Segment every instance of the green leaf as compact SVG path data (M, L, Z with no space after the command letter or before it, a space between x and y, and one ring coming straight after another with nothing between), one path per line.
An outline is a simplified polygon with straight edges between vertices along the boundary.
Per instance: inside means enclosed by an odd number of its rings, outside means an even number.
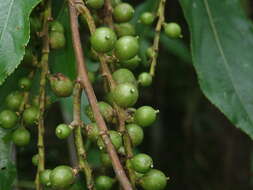
M251 24L245 15L238 0L180 0L181 5L190 28L191 34L191 40L193 60L198 76L200 85L204 93L210 101L218 107L229 119L235 125L253 138L253 91L252 87L253 75L253 55L252 51L253 47L253 29Z
M0 189L3 190L13 190L12 185L15 179L16 175L16 168L10 161L6 166L5 168L1 168L0 171Z
M25 47L29 40L30 27L29 24L29 16L32 10L41 0L0 0L0 13L1 17L0 22L0 86L4 81L17 67L20 63L24 55L25 51Z

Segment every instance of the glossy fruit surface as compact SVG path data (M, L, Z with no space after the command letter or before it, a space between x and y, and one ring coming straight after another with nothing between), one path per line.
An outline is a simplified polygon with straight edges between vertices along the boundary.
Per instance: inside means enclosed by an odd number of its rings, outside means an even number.
M127 83L131 83L136 84L136 80L134 75L130 70L123 68L121 69L119 69L115 71L112 75L113 78L117 84Z
M31 136L29 131L27 129L23 128L19 128L15 130L12 134L12 140L15 145L20 146L24 146L28 144L29 144Z
M141 185L144 190L161 190L165 189L165 188L167 184L167 179L164 173L160 171L155 169L152 169L141 178L140 183Z
M64 47L65 47L66 41L65 37L63 33L55 32L50 32L49 36L50 46L53 49L60 49Z
M141 61L141 59L137 54L136 56L130 59L125 61L121 61L120 63L121 67L133 70L137 68L139 65Z
M37 166L38 164L39 156L40 155L36 154L32 157L32 162L34 166Z
M125 61L130 59L136 56L139 50L139 46L138 39L136 37L130 36L122 36L124 37L119 38L116 43L115 46L115 54L117 58L121 61Z
M113 93L113 98L116 104L122 107L128 107L132 106L137 102L139 95L138 90L134 84L130 83L124 83L117 85L115 89L114 89L112 93Z
M27 126L32 126L37 124L38 122L39 115L39 111L38 107L32 106L24 110L23 114L23 118L24 122Z
M144 136L144 134L143 129L139 126L135 124L130 124L126 125L126 128L130 137L131 141L133 146L137 146L141 144L143 140Z
M56 136L60 139L64 139L68 137L70 136L68 135L70 135L72 131L70 127L66 124L59 124L56 128L55 132Z
M112 189L112 187L114 183L114 179L111 178L107 176L100 176L96 178L95 182L95 186L97 190L108 190Z
M165 34L169 37L174 38L178 38L182 36L181 32L181 28L179 24L171 22L172 23L165 24L164 27Z
M110 156L109 157L108 153L101 152L100 154L100 158L101 162L103 165L103 166L107 167L111 167L112 166L112 162Z
M140 85L146 87L151 85L152 83L152 77L149 73L145 72L141 73L138 77L138 81Z
M104 3L104 0L86 0L86 4L91 8L95 9L99 9L103 7Z
M114 47L115 43L117 39L116 35L113 30L107 27L101 27L97 29L96 30L94 34L92 34L90 41L91 39L91 45L94 50L101 53L105 53L111 51Z
M86 126L86 133L88 137L88 139L94 142L98 139L100 132L99 134L99 129L96 123L91 123L87 125Z
M118 24L115 24L115 30L118 37L127 36L134 36L136 33L135 28L132 24L128 23L122 23Z
M113 130L109 130L108 132L113 145L115 146L115 149L119 149L122 145L123 143L121 134L118 132ZM99 137L97 142L99 149L104 149L105 147L105 146L101 137Z
M155 56L155 52L153 48L154 47L149 47L146 51L146 56L149 58L151 58Z
M30 90L32 83L31 79L28 78L28 77L24 77L20 79L18 83L20 84L18 84L20 89L26 91Z
M116 22L127 22L132 19L132 18L134 14L134 10L132 6L130 4L126 3L121 3L119 4L115 7L113 12L113 16Z
M131 159L131 163L133 168L136 172L142 173L145 173L149 171L153 166L153 162L152 158L149 155L141 153L136 155Z
M7 108L14 111L18 111L19 110L21 105L23 101L23 97L22 93L17 91L18 92L14 92L10 94L6 97L5 102Z
M155 17L154 16L151 12L145 12L141 15L140 19L141 23L145 24L146 25L151 25L154 21Z
M62 24L58 21L54 21L50 23L50 30L53 32L64 33L64 28Z
M52 91L58 96L61 97L67 97L71 95L73 91L73 84L71 80L67 77L60 73L58 73L50 77L50 83Z
M134 122L140 126L145 127L152 125L155 121L156 120L156 116L157 112L152 107L148 106L143 106L139 108L138 108L135 113L134 116Z
M50 178L51 184L53 188L62 189L60 188L65 188L72 184L74 180L74 174L72 168L68 166L62 165L57 167L51 171Z
M18 120L18 118L15 112L14 112L10 110L4 110L0 112L0 126L3 128L9 129L15 127L16 124Z
M39 176L40 182L40 183L46 186L50 186L51 185L50 178L51 170L49 169L45 169L47 170L43 170L42 173L41 171Z

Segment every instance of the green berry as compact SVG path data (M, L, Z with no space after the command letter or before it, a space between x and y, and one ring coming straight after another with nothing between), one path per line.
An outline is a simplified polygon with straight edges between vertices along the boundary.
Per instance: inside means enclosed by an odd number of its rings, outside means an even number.
M106 92L105 98L104 96L105 101L109 103L111 105L113 105L114 101L113 99L113 95L111 91L107 93Z
M155 52L153 48L154 47L149 47L146 51L146 55L149 59L150 58L154 57L156 53Z
M40 155L36 154L32 157L32 162L34 166L37 166L38 164L39 156Z
M108 132L113 145L114 145L115 149L119 149L122 145L123 143L121 134L118 132L113 130L109 130ZM100 149L104 149L105 147L105 146L101 137L99 137L97 143L97 144L99 148Z
M133 146L137 146L141 144L143 140L144 136L144 134L143 129L139 126L135 124L130 124L126 125L126 128L130 137L131 141Z
M50 186L51 184L50 179L50 175L52 170L48 169L45 169L47 170L43 170L42 173L41 171L39 175L40 183L46 186Z
M136 172L142 173L145 173L149 171L153 166L153 162L152 158L149 155L141 153L136 155L131 159L131 163L133 168Z
M137 102L138 98L139 95L138 90L134 84L130 83L124 83L116 86L112 93L113 93L113 98L116 104L122 107L128 107L132 106Z
M180 24L179 26L177 23L170 22L172 23L164 24L164 28L165 34L169 37L174 38L178 38L182 37L181 30Z
M31 79L27 77L24 77L20 79L18 83L19 83L19 87L21 90L28 91L30 90L32 83Z
M87 0L86 3L89 7L94 9L98 9L102 8L104 4L104 0Z
M14 111L18 111L19 110L21 105L23 101L23 94L20 92L14 92L10 94L6 97L5 102L7 108Z
M134 14L134 9L130 4L126 3L121 3L119 4L115 7L113 12L113 16L116 22L127 22L131 20Z
M124 69L119 69L115 71L112 75L113 78L117 84L127 83L131 83L136 84L136 80L134 75L130 70L126 69L122 68Z
M68 125L64 124L59 124L56 128L55 132L56 136L60 139L64 139L68 137L69 137L70 133L71 135L72 130Z
M151 25L154 21L155 17L154 16L151 12L145 12L141 15L140 20L141 22L146 25Z
M123 2L120 0L111 0L112 7L115 7L119 4Z
M152 83L152 78L151 74L147 73L148 72L145 72L141 73L138 77L138 81L141 86L146 87L151 85Z
M98 139L99 135L100 134L98 125L95 123L91 123L87 125L86 126L86 133L88 137L88 139L94 142Z
M116 43L115 46L115 54L117 58L121 61L125 61L130 59L136 56L139 50L139 46L138 39L136 37L130 36L122 36L124 37L119 38Z
M19 128L15 130L12 134L12 140L15 145L20 146L24 146L28 144L29 144L31 136L29 131L27 129L23 128Z
M144 190L161 190L165 189L165 188L167 184L167 179L164 173L160 171L155 169L152 169L141 178L140 183L141 185Z
M93 72L88 72L88 77L91 83L93 84L95 82L96 78L95 73Z
M65 188L72 184L74 180L74 173L71 167L63 165L61 166L59 166L52 170L50 176L51 185L53 188L60 189Z
M115 43L117 39L116 35L113 30L107 27L101 27L97 29L96 30L93 35L92 33L91 40L91 45L94 50L101 53L105 53L111 51L114 47Z
M18 118L15 112L14 112L10 110L2 110L4 111L0 112L0 125L2 128L9 129L15 127L16 124L18 120Z
M112 162L110 156L109 157L108 153L101 152L100 154L100 158L101 162L103 165L103 166L107 167L111 167L112 166Z
M32 106L30 107L25 109L23 113L23 119L24 123L28 126L32 126L37 124L38 123L39 115L39 108L34 106Z
M117 35L118 37L127 36L134 36L136 33L135 28L132 24L128 23L122 23L118 24L115 24L115 28L114 26Z
M50 31L53 32L64 33L64 28L62 24L58 21L54 21L50 23Z
M121 67L133 70L137 68L139 65L141 60L139 56L137 54L136 56L130 59L125 61L121 61L120 64Z
M58 73L52 76L51 75L50 82L51 88L52 90L57 96L62 97L67 97L71 95L73 91L73 84L71 80L67 77L60 73Z
M96 178L95 182L95 186L97 190L108 190L112 189L113 185L115 181L115 180L107 176L100 176Z
M63 33L55 32L50 32L49 37L50 47L53 49L60 49L65 47L66 41L65 37Z
M134 122L140 126L145 127L149 126L153 124L155 122L156 118L157 111L152 108L153 107L147 106L143 106L139 108L138 108L135 113L134 116Z

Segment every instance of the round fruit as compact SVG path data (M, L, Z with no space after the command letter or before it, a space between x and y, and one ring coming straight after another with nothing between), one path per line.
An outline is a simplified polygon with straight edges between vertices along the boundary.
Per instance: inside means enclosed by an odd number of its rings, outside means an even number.
M18 92L14 92L10 94L6 97L5 104L6 102L6 107L11 110L15 111L19 110L21 105L23 101L23 97L22 93Z
M37 166L38 164L39 156L40 155L36 154L32 157L32 162L34 166Z
M121 3L123 1L119 0L111 0L111 3L113 7L114 7Z
M15 126L18 120L18 118L15 112L8 110L3 110L0 114L0 125L2 128L6 128L7 129L11 128Z
M131 159L132 166L135 171L141 173L145 173L149 171L153 166L153 162L152 158L149 155L141 153L136 155Z
M141 59L137 54L135 57L125 61L120 62L121 67L126 68L133 70L139 66Z
M24 110L23 115L23 119L24 123L28 126L36 125L38 123L39 115L39 111L38 107L32 106Z
M60 139L64 139L68 137L69 137L70 133L71 135L72 130L68 125L64 124L59 124L56 128L55 132L56 136Z
M86 126L86 132L89 140L93 141L94 142L98 139L99 135L100 134L99 129L96 123L91 123L87 125Z
M105 53L111 51L114 47L115 43L117 39L116 35L113 30L107 27L101 27L97 29L96 29L95 33L91 35L91 45L94 50L101 53Z
M150 86L152 83L152 77L149 73L145 72L141 73L138 77L138 81L140 85L146 87L146 86Z
M140 126L145 127L149 126L153 124L155 122L156 118L157 111L152 108L153 107L147 106L143 106L139 108L138 108L135 113L134 116L134 122Z
M119 38L116 43L115 46L115 54L117 58L121 61L125 61L130 59L136 56L139 50L139 46L138 39L136 37L130 36L122 36L124 37Z
M122 145L123 144L122 139L122 137L120 133L116 131L112 130L109 130L108 132L113 145L114 145L115 149L119 149ZM105 147L105 146L101 137L99 137L97 142L98 146L100 149L104 149Z
M95 182L95 186L97 190L110 190L112 187L115 181L115 180L107 176L100 176L96 178Z
M153 14L150 12L145 12L141 15L140 20L141 22L146 25L151 25L153 22L155 18Z
M127 83L131 83L136 84L136 80L134 75L133 74L130 70L126 69L122 68L124 69L119 69L115 71L112 75L113 78L117 84Z
M113 15L116 22L127 22L132 19L132 18L134 14L134 9L130 4L126 3L121 3L119 4L114 8Z
M46 186L50 186L51 185L50 178L51 170L49 169L45 169L47 170L43 170L42 173L41 171L39 176L40 182L40 183Z
M149 47L146 51L146 55L149 59L150 58L154 57L156 53L155 52L153 48L154 47Z
M52 90L57 96L62 97L67 97L71 95L73 91L73 84L71 80L67 77L60 73L58 73L52 76L51 75L50 82L51 88Z
M112 162L110 156L109 157L108 153L101 152L100 154L100 158L101 162L103 165L103 166L107 167L111 167L112 166Z
M50 179L52 187L55 188L59 189L67 187L73 183L74 179L74 173L71 167L63 165L61 166L59 166L52 170L50 175Z
M23 128L19 128L15 130L12 134L12 140L15 145L20 146L24 146L28 144L29 144L31 136L29 131L27 129Z
M52 23L51 21L50 28L51 26L50 30L53 32L64 33L64 29L63 25L59 22L57 21L53 21Z
M108 92L107 94L106 92L105 98L104 96L105 101L109 103L111 105L113 105L114 101L113 99L113 95L112 92Z
M50 43L50 47L53 49L60 49L64 47L65 47L66 41L65 37L63 33L55 32L50 32L49 39Z
M169 37L174 38L178 38L182 36L181 32L181 28L180 25L179 25L176 23L170 22L172 23L164 24L164 28L165 34Z
M88 77L91 83L93 84L95 82L96 78L95 73L93 72L88 72Z
M137 146L141 144L143 140L144 136L144 134L143 129L139 126L135 124L130 124L126 125L126 128L130 137L131 141L133 146Z
M128 107L132 106L137 102L138 98L139 95L138 90L134 84L130 83L124 83L116 86L112 93L113 93L113 98L116 104L122 107Z
M134 36L136 34L135 29L135 28L132 24L128 23L121 23L119 24L115 24L115 30L118 37L127 36Z
M167 179L164 173L160 171L155 169L152 169L141 178L140 183L141 185L144 190L161 190L165 189L165 188L167 184Z
M102 8L104 4L104 0L87 0L86 3L89 7L94 9L98 9Z
M28 77L24 77L20 79L19 82L19 87L21 90L25 90L26 91L30 90L32 83L31 79L28 78Z

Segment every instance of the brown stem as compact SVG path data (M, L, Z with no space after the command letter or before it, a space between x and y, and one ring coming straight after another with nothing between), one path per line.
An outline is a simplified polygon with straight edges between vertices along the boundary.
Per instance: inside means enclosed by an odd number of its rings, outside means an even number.
M130 183L121 164L117 154L108 134L108 130L104 120L101 114L100 113L95 94L91 84L88 78L87 70L85 64L82 47L81 48L80 35L78 29L78 24L76 8L73 5L73 1L69 0L70 20L72 33L72 37L73 45L75 53L77 65L78 75L78 80L84 89L86 93L93 112L94 114L95 119L100 129L102 139L103 139L105 146L106 144L107 151L112 161L112 164L117 177L121 185L124 189L125 190L132 190L131 184Z
M104 17L105 15L104 19L105 23L106 24L111 28L113 29L114 28L112 14L113 8L112 10L111 0L105 0L104 11Z

